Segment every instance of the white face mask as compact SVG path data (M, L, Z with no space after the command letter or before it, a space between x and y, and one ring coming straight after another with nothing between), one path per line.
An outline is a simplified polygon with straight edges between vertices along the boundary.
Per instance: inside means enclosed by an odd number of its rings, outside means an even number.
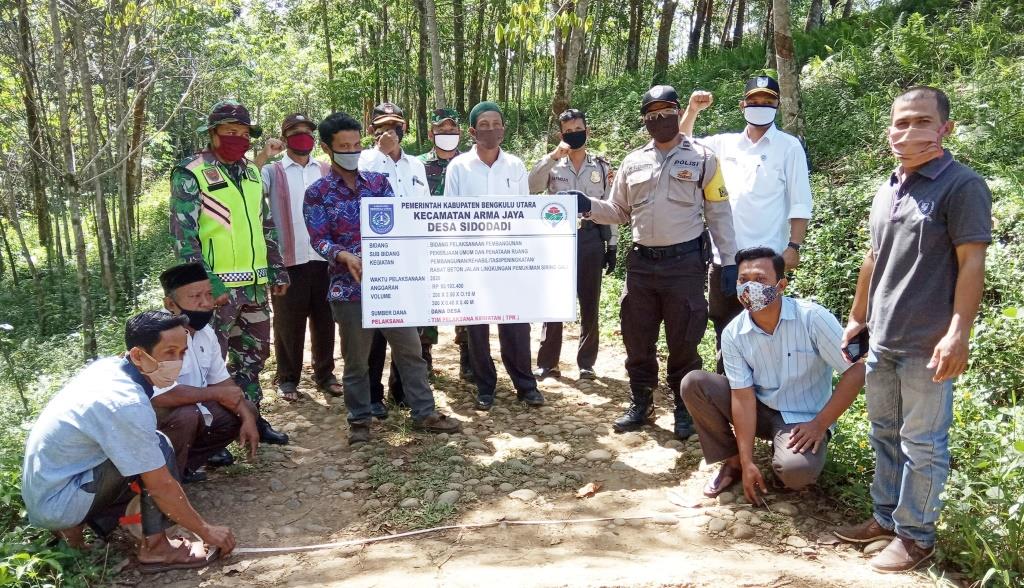
M748 105L743 109L744 117L747 123L756 126L766 126L773 123L778 109L776 107Z
M433 141L436 147L444 151L453 151L457 149L460 141L460 134L457 133L453 134L434 134Z
M347 171L355 171L357 170L361 152L358 151L354 152L333 152L333 159L336 164Z

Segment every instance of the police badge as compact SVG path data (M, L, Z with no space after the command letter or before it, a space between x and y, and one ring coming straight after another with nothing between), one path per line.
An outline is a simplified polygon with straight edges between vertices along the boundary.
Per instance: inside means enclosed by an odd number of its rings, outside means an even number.
M600 183L601 179L601 175L597 170L593 170L590 175L590 181L593 183Z
M218 167L208 167L203 170L203 174L210 190L214 190L222 188L226 186L227 182L223 175Z

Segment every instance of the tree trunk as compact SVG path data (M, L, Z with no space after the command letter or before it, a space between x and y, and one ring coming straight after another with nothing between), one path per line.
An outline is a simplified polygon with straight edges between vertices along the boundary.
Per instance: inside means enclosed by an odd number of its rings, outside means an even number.
M112 236L108 216L104 191L99 176L99 167L96 162L84 170L93 176L92 187L94 194L95 218L101 269L101 281L106 291L108 300L108 309L112 315L116 312L118 295L116 283ZM93 100L93 90L88 58L81 28L82 13L77 13L71 20L72 41L77 59L81 86L81 97L85 118L88 149L86 160L98 161L100 148L99 126Z
M714 4L715 0L706 0L706 8L704 22L704 27L702 44L704 53L709 51L711 47L711 34L714 10Z
M843 10L842 17L845 19L850 17L852 13L853 0L846 0Z
M690 31L687 52L687 60L696 60L699 54L701 37L707 4L708 0L697 0L694 9L694 18L693 25Z
M574 90L579 70L580 57L583 47L585 35L585 23L588 16L590 0L577 0L575 12L579 25L574 26L570 34L569 48L566 58L566 99L571 103L573 90Z
M773 17L776 60L778 65L780 92L780 108L782 116L782 129L796 137L802 137L804 125L803 121L799 83L799 69L797 64L791 30L790 11L790 5L789 0L773 0Z
M671 31L678 2L675 0L665 0L663 6L658 33L654 67L653 84L657 85L665 83L667 75L671 34Z
M417 143L420 149L424 151L424 146L427 139L427 69L426 56L429 43L426 33L424 0L416 0L419 24L418 41L419 47L417 65Z
M334 71L333 56L329 23L329 14L327 0L321 0L320 4L323 33L328 71L328 90L329 105L332 111L337 109L335 98L334 85Z
M777 65L774 41L774 28L773 19L774 11L773 6L774 0L766 0L766 16L764 26L764 36L763 40L766 56L766 60L764 69L777 70Z
M467 111L480 102L481 90L482 50L481 48L485 25L484 18L485 14L486 2L479 1L477 5L476 20L476 28L474 34L472 53L471 78L470 79L468 102L466 106Z
M18 240L21 254L29 270L34 286L34 293L39 305L37 315L37 331L40 336L45 335L47 331L47 322L44 302L46 292L43 286L42 277L33 260L21 226L17 208L16 194L13 188L9 190L8 199L8 211L7 216ZM11 267L15 267L12 261Z
M26 125L29 137L29 151L28 156L30 164L29 182L33 197L33 205L37 223L37 230L40 241L48 251L48 259L53 253L52 235L50 233L49 207L45 187L45 176L42 155L44 148L40 120L37 110L37 102L32 74L33 67L32 58L31 31L26 0L18 0L18 37L20 53L19 72L24 88L23 98L26 114Z
M4 247L8 260L8 264L11 269L13 283L16 290L20 285L20 281L17 272L17 267L15 263L15 259L6 232L6 228L0 220L0 239L2 239Z
M644 0L629 0L629 28L627 42L625 69L626 73L635 73L639 68L639 59L643 22L643 10Z
M79 200L79 190L73 142L69 140L63 140L64 185L62 187L68 199L75 238L76 270L82 324L83 354L86 360L96 357L97 349L92 301L90 296L89 285L88 261ZM55 68L55 84L57 92L59 125L63 129L71 129L66 72L63 49L64 45L63 31L60 26L60 17L56 0L48 0L48 7L53 44L56 49L52 54Z
M746 0L737 0L737 4L731 47L739 47L742 45L743 35L743 31L745 24Z
M804 28L804 31L808 33L819 27L824 22L823 5L823 0L811 0L810 6Z
M448 107L443 79L443 69L438 36L435 0L423 0L425 12L425 21L431 56L431 70L434 93L434 103L436 107L441 108Z
M455 108L461 115L466 113L465 98L465 10L463 0L453 0L453 28L454 38L453 42L454 56L454 80Z
M736 0L730 0L730 1L727 7L726 18L720 37L720 46L724 48L729 48L731 45L731 41L733 14L735 8Z
M509 65L509 49L504 36L498 46L498 78L497 82L498 86L498 103L504 107L508 99L508 86L507 82Z

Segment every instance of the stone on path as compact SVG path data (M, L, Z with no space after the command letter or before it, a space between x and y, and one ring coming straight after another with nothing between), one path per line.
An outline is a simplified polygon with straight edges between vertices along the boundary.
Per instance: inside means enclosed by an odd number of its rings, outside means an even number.
M799 511L796 506L791 503L787 502L779 502L779 503L772 505L772 511L784 515L789 516L793 516L797 515Z
M803 548L808 546L807 541L801 537L794 535L786 537L785 544L791 547L798 548Z
M269 483L269 487L272 492L279 492L283 491L286 487L284 483L280 480L276 478L272 478Z
M678 519L674 516L670 514L657 514L651 519L653 523L660 525L674 525L678 523Z
M508 494L509 497L515 499L525 502L531 501L537 497L537 493L532 490L526 488L514 491Z
M454 505L458 500L460 496L460 492L453 490L449 490L439 495L437 501L439 504L443 504Z
M402 508L410 509L411 508L417 508L420 504L419 499L412 497L402 500L399 506Z
M328 466L324 468L322 474L323 478L328 481L333 481L337 480L341 478L341 473L333 466Z
M735 495L731 492L726 491L721 493L717 498L719 505L726 505L734 503L736 499Z
M749 539L755 536L755 530L750 526L741 522L737 522L732 529L732 536L736 539Z
M516 487L512 484L507 482L503 483L500 483L499 490L503 492L510 492Z
M589 461L608 461L613 457L609 451L602 449L596 449L586 453L585 458Z
M712 518L708 523L708 530L711 532L722 532L727 528L728 524L724 519Z
M551 463L556 465L564 463L566 460L565 456L558 455L556 456L555 456L551 459Z

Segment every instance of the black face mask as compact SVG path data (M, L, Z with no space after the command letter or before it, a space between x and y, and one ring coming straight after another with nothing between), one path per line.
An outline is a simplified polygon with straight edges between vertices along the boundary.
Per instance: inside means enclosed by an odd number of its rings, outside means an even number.
M562 133L562 139L572 149L579 149L584 146L587 140L587 133L586 129L581 131L577 131Z
M213 311L202 311L180 309L180 305L179 308L182 314L186 316L189 320L188 326L197 331L202 330L210 321L214 313Z
M654 121L645 121L645 127L655 142L662 143L666 143L674 139L679 133L679 119L678 115L674 115L653 120Z

